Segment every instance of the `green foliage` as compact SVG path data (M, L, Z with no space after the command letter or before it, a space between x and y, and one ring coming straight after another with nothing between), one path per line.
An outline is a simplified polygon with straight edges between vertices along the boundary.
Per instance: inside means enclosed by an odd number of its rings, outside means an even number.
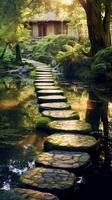
M37 123L37 128L42 129L46 129L48 124L51 120L49 118L40 116L39 118L38 116Z
M68 66L68 67L73 64L76 60L76 59L78 60L82 59L81 45L77 43L73 45L70 45L70 42L69 45L65 45L64 47L64 51L59 51L59 52L56 57L56 59L59 64L60 65L64 67L64 66Z
M14 57L13 55L13 51L8 47L7 47L6 51L3 57L3 60L6 62L11 62ZM4 50L4 46L1 46L0 49L0 55L2 55L2 53Z
M104 75L106 79L112 79L112 47L109 47L105 49L100 51L94 56L93 63L91 67L91 69L94 74L94 76L102 76Z
M51 36L47 36L39 40L35 46L33 50L33 58L36 60L47 63L48 64L50 64L58 52L62 50L64 45L67 43L70 38L68 37L70 36L64 35L55 35Z

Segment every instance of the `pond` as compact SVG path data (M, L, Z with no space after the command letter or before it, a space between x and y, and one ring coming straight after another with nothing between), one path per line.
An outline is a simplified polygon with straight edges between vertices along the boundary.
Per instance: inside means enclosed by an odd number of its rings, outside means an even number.
M33 83L34 77L30 72L23 77L18 83L13 76L13 81L7 87L2 80L0 83L0 146L0 188L4 190L9 190L15 186L19 185L19 178L22 173L26 171L33 166L34 166L36 153L42 150L44 141L47 135L46 131L38 130L36 128L36 123L40 115L38 109L34 87ZM112 142L111 137L112 131L112 103L109 101L109 112L108 116L109 122L109 141L103 141L101 147L100 156L98 160L97 159L90 173L78 177L77 187L77 191L74 193L74 197L70 197L70 200L74 199L79 200L104 198L109 199L109 195L111 194L112 174ZM87 111L87 102L89 97L88 90L91 87L84 83L78 82L69 83L65 81L61 81L61 85L64 90L69 102L74 110L79 112L81 120L85 120ZM100 92L101 98L103 97L103 101L105 98L105 94L104 96ZM103 126L101 122L100 128L101 130ZM4 78L3 76L1 80Z

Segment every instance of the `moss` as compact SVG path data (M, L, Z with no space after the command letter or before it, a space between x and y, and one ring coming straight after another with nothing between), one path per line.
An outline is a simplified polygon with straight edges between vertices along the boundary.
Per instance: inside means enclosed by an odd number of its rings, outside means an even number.
M45 129L48 128L48 123L52 122L51 121L49 118L40 116L37 120L37 128L41 129Z

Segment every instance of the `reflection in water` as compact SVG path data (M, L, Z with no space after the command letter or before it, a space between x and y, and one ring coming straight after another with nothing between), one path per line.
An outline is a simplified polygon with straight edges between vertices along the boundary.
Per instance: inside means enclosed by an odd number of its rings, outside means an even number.
M86 118L86 122L90 123L92 127L93 132L94 131L99 131L100 122L101 120L103 124L103 128L104 136L108 137L109 131L108 114L108 101L102 100L98 98L93 91L89 91L89 98L87 102L87 107Z

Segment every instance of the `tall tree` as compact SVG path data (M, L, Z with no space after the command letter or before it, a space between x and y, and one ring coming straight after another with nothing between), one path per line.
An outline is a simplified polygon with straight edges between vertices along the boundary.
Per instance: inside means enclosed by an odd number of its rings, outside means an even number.
M26 19L33 14L38 11L38 8L40 8L40 0L36 1L38 0L1 0L0 5L0 34L0 40L1 40L6 44L5 46L4 44L5 48L1 56L2 58L6 48L7 43L11 43L16 46L15 47L16 57L16 61L17 63L21 63L22 59L21 58L20 43L24 41L28 36L28 30L24 28L24 26L23 24L25 19Z
M89 36L91 44L91 48L90 55L92 55L96 54L99 50L107 47L111 45L111 40L110 27L112 11L112 0L78 0L84 9L86 13Z

